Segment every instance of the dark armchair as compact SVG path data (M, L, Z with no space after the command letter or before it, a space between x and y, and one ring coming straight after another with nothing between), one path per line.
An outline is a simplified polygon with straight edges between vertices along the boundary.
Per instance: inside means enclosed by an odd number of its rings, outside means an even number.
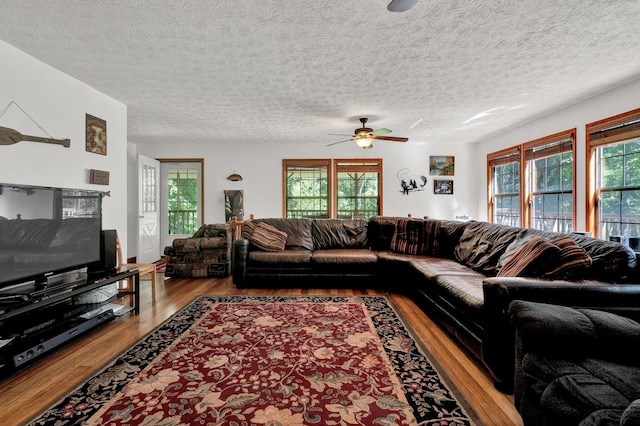
M164 254L169 257L164 276L177 278L188 277L198 278L215 277L225 277L230 274L231 264L232 230L230 224L209 224L202 226L191 238L178 238L173 241L172 246L165 247Z
M522 416L525 425L640 425L640 324L632 318L638 319L638 308L621 309L616 313L590 309L579 309L563 306L516 300L510 304L509 312L516 329L515 405Z

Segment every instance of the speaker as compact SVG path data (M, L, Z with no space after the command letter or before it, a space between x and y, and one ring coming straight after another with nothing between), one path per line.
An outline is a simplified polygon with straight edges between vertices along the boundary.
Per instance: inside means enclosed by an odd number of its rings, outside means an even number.
M618 235L610 235L609 237L609 241L613 242L617 242L622 244L624 240L622 236Z
M103 230L101 233L101 237L100 260L88 266L88 271L91 274L104 274L116 269L117 263L116 230Z

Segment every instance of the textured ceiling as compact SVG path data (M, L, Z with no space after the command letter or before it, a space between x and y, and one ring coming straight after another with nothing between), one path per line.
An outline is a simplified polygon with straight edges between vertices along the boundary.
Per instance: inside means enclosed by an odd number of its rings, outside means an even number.
M386 11L388 0L220 0L213 1L71 0L11 0L0 3L0 39L80 80L127 105L129 142L158 143L298 143L306 141L323 145L342 139L329 133L352 134L360 116L370 117L369 127L394 129L390 136L410 137L410 143L467 143L479 140L640 77L640 0L479 0L419 0L411 10L400 14Z

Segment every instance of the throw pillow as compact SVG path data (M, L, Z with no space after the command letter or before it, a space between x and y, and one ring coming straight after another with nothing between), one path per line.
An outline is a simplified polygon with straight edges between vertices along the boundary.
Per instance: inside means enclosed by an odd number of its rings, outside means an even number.
M251 243L258 248L265 251L284 251L287 238L287 233L283 232L268 224L260 222L255 227L250 239Z
M396 224L395 232L391 242L391 250L398 253L409 254L414 255L423 254L425 233L424 225L422 220L406 219L399 219Z
M545 270L543 276L548 278L561 279L583 278L592 261L589 255L570 237L568 235L558 237L549 241L560 249L559 257L551 264L551 268Z
M243 224L242 226L241 237L250 240L256 225L256 223L252 221L248 221L244 223Z
M204 237L204 236L206 225L202 225L192 236L192 238L200 238Z
M226 228L229 226L225 224L204 224L193 234L192 238L209 238L226 237Z
M424 223L424 254L429 255L439 255L439 238L441 222L440 220L432 220L426 219Z
M533 277L540 276L546 265L553 257L559 255L560 249L556 246L539 237L534 237L526 243L502 266L497 275L499 277L520 277L524 276L529 277Z

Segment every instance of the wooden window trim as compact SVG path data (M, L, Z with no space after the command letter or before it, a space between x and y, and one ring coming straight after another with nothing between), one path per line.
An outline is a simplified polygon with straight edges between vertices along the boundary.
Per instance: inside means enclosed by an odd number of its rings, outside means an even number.
M598 203L596 163L596 151L599 147L633 138L638 128L634 125L626 127L627 132L621 127L628 123L634 123L640 120L640 108L620 114L585 125L586 145L586 230L590 232L595 237L599 237L598 232ZM615 129L608 134L608 129Z
M288 166L318 166L327 167L328 173L328 214L331 219L337 217L337 173L345 170L367 172L376 172L379 176L379 214L383 215L383 158L377 158L365 159L359 158L349 158L345 159L282 159L282 218L286 217L287 211L287 176L286 174Z
M379 176L379 215L383 215L383 162L382 158L373 158L369 159L334 159L333 176L333 194L336 194L335 197L331 198L331 217L335 218L337 217L337 191L338 179L337 175L339 172L350 171L373 172L377 172Z
M493 223L493 204L494 198L492 182L492 171L495 167L516 162L518 162L521 166L523 153L520 145L515 146L511 147L487 154L487 203L488 221ZM523 167L519 166L519 170L520 188L519 193L522 194L523 174ZM523 221L522 215L523 205L522 196L520 196L520 222L522 225Z
M530 170L530 162L540 158L543 158L571 151L573 155L572 174L572 199L573 205L572 214L573 228L575 228L577 218L576 205L577 201L576 194L576 127L541 138L526 142L522 145L521 180L521 224L528 229L531 225L531 217ZM547 148L535 152L535 148L547 146L545 145L551 145Z
M199 206L201 216L200 217L200 225L204 224L205 211L204 207L205 205L205 191L204 162L204 158L157 158L155 159L161 163L200 163L200 172L201 180L200 184L201 198L201 206Z
M332 159L282 159L282 217L287 218L287 174L286 176L288 166L326 166L327 168L328 199L329 205L328 214L331 215L332 208L331 206L333 194L333 185L332 178L333 174L331 170L332 166Z

